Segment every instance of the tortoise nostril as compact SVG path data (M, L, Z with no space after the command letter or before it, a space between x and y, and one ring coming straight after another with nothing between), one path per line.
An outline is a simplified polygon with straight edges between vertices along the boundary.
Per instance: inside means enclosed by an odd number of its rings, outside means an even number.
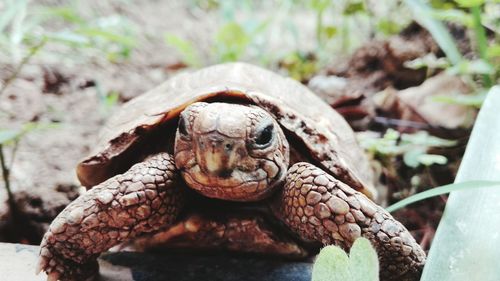
M232 174L232 170L226 169L222 170L219 173L219 177L224 178L229 178Z

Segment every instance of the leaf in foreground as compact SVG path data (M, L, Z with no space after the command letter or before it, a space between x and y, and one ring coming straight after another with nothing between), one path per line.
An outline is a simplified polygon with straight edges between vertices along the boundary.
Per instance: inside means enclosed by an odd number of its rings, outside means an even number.
M341 248L332 245L327 246L320 251L312 270L312 281L378 281L379 269L379 264L377 255L375 250L367 239L361 237L356 240L350 250L350 258Z
M314 264L312 271L312 281L340 281L351 280L351 277L349 273L349 259L347 255L343 250L338 247L334 246L327 246L321 250Z
M369 281L378 280L379 270L379 266L377 254L376 252L368 240L364 238L358 238L355 242L351 248L350 252L349 265L350 272L352 277L351 280L356 281Z

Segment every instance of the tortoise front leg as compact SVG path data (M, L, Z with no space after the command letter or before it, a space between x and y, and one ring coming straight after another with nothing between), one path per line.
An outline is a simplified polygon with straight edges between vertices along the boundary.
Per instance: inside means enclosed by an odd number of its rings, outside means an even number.
M180 177L177 172L172 156L166 153L161 153L148 158L143 162L135 165L122 175L118 175L94 187L78 198L65 208L51 224L41 243L40 256L37 272L44 271L48 273L48 280L85 280L94 277L98 272L97 258L99 254L119 243L137 236L140 234L157 230L174 222L182 205L182 191Z
M348 250L356 238L362 236L370 240L376 249L380 262L380 275L383 280L394 279L398 280L418 278L425 261L425 253L404 226L393 218L389 213L360 193L313 165L304 162L295 164L289 169L281 199L280 204L282 218L287 225L304 239L318 241L325 245L334 244Z

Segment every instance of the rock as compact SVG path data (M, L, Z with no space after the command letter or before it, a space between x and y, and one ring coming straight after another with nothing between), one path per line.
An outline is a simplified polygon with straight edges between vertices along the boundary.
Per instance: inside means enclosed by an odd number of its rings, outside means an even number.
M53 219L73 200L78 196L77 186L58 186L56 189L52 188L35 188L31 190L19 190L13 192L14 200L17 208L15 212L10 211L5 198L4 204L0 204L0 235L1 241L10 241L14 242L21 241L24 243L39 243L43 235L47 230Z
M298 281L309 281L311 277L311 262L286 261L275 258L232 256L228 254L170 253L149 253L116 252L103 254L99 260L101 280L106 281L153 281L157 280L170 281L188 281L211 280L240 281L287 281L291 280ZM45 280L46 276L43 272L39 276L34 275L38 253L38 247L18 244L0 243L0 272L3 280L31 281Z
M468 94L470 90L460 78L442 73L426 80L422 85L399 91L391 89L378 93L374 99L375 103L379 109L385 112L391 112L394 118L406 121L410 121L423 122L428 124L432 127L442 127L448 129L455 129L468 124L467 122L473 120L474 112L473 108L461 105L444 102L439 102L434 99L438 96L445 97L451 99Z

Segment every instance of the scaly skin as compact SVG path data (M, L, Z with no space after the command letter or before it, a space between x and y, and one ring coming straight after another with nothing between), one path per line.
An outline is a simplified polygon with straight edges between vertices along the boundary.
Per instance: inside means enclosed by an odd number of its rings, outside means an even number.
M425 254L421 248L403 225L397 221L386 211L363 195L311 164L302 162L293 165L288 172L281 200L281 215L286 224L303 238L318 241L326 245L334 244L348 250L356 238L362 236L370 240L375 247L379 256L381 279L386 280L412 280L418 277L425 261Z
M48 231L44 236L41 245L38 272L43 270L48 273L48 280L83 280L93 278L98 272L97 258L99 254L119 243L143 233L154 231L171 224L175 221L183 203L181 183L172 158L168 153L161 153L148 158L143 162L135 165L122 175L118 175L94 187L78 198L64 209L52 223Z
M348 250L357 237L363 236L369 239L377 249L381 266L381 278L386 279L410 279L416 277L424 264L425 254L406 229L383 209L358 192L313 165L306 163L296 163L287 171L289 164L289 144L281 127L271 115L261 108L251 105L216 103L193 103L180 114L174 147L175 159L167 153L160 153L134 166L124 174L116 176L94 187L69 205L52 223L41 244L39 270L47 271L50 280L83 280L95 276L98 270L96 259L100 253L119 243L145 233L173 226L163 234L167 238L187 231L206 238L211 233L223 236L222 243L237 249L261 245L264 252L278 250L267 246L276 243L256 221L244 220L213 222L224 228L224 233L213 228L214 224L192 223L173 225L183 204L182 195L184 183L204 196L231 201L258 201L269 197L274 190L284 187L279 206L278 216L303 239L338 245ZM259 243L251 244L252 239L260 239ZM327 140L324 136L317 141ZM229 234L224 238L226 229Z

